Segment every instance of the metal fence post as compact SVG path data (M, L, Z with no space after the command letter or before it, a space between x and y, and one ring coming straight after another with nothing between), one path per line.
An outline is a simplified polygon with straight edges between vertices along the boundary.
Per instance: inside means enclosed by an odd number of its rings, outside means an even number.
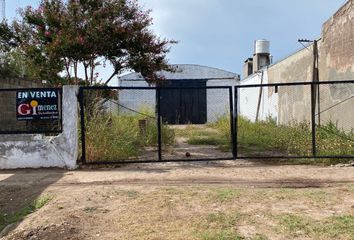
M229 88L229 98L230 116L230 129L231 133L230 135L231 137L232 151L233 158L235 158L236 154L235 145L235 128L234 121L235 123L234 116L234 112L233 97L233 93L231 85Z
M313 157L316 157L317 153L316 146L316 122L315 124L316 118L315 114L316 108L316 88L315 83L312 82L311 85L311 120L312 138L312 153Z
M84 97L83 90L80 86L79 91L79 96L78 94L79 99L80 113L81 133L81 149L82 147L81 156L81 160L83 164L86 164L86 150L85 133L85 126L84 109Z
M161 130L161 119L160 104L161 96L160 92L160 88L159 87L156 89L157 93L157 123L158 143L158 160L161 161L162 159L162 151Z
M234 137L233 146L233 154L235 159L239 158L238 157L238 88L236 85L234 88L234 110L233 114L234 134L233 139Z

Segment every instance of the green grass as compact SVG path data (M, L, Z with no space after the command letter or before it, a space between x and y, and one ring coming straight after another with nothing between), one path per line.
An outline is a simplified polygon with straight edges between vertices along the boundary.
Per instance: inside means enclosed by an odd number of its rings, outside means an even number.
M239 240L246 239L243 237L231 230L216 230L214 231L207 231L201 234L201 239L204 240Z
M285 215L278 216L279 226L282 232L284 232L294 237L299 236L304 236L312 238L320 239L324 238L335 239L354 239L354 215L344 215L329 217L323 220L315 220L311 218L300 215L292 214L283 214Z
M18 222L24 219L24 217L36 211L41 208L45 205L51 200L53 199L53 197L48 195L44 195L35 200L24 207L17 212L13 214L8 214L0 213L0 231L2 231L7 225Z
M200 239L207 240L213 240L215 239L220 240L224 240L245 239L240 235L239 235L235 229L236 224L240 217L240 215L235 213L236 214L227 214L219 212L220 213L212 213L207 215L206 218L206 222L204 223L203 230L199 233Z
M142 115L111 115L100 112L96 112L87 117L86 122L86 157L88 161L99 161L103 160L107 161L126 160L136 158L144 152L144 147L157 145L157 128L155 119L147 119ZM163 144L172 144L175 138L174 131L166 126L162 126L162 134ZM143 119L146 119L146 130L142 132L139 126L139 120Z
M213 197L222 203L225 202L236 199L236 198L240 197L241 193L239 190L230 188L219 188L212 191L212 193Z
M226 126L224 131L220 130L221 125L217 125L218 123L217 121L216 123L208 125L204 128L199 127L195 127L192 125L187 126L185 129L176 129L176 136L183 137L187 138L187 143L193 145L210 145L219 146L219 149L223 151L229 151L231 148L231 136L227 133Z

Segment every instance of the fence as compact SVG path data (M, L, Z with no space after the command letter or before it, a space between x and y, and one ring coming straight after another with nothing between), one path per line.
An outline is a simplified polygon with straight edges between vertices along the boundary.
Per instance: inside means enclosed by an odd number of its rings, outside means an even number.
M224 159L233 157L231 150L232 118L233 111L232 87L219 87L81 87L79 91L81 114L81 130L82 158L83 162L92 163L171 161L183 161L207 159L211 160ZM226 132L225 136L220 136L219 140L228 146L224 150L220 150L217 146L212 150L201 147L190 148L188 141L192 132L206 133L204 129L195 126L214 124L222 116L227 117L228 123L224 130ZM211 128L207 134L214 134Z
M231 87L224 86L204 87L81 87L79 93L81 112L81 127L82 159L84 163L153 162L218 160L233 159L311 158L354 159L354 139L353 135L354 123L354 81L317 82L315 83L308 82L242 85Z
M62 130L62 88L19 88L15 89L11 88L12 89L0 89L0 103L1 101L0 109L1 113L0 118L0 134L10 134L33 133L46 133L50 134L55 133L60 133Z
M329 81L313 83L308 82L269 84L240 85L235 87L235 100L236 104L235 115L237 142L237 148L236 158L262 158L266 159L275 158L354 158L354 81Z

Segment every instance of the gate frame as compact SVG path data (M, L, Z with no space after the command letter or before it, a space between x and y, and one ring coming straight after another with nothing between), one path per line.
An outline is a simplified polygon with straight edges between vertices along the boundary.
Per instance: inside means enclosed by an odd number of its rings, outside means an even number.
M354 84L354 80L342 80L338 81L301 82L280 83L254 84L230 86L206 86L205 89L228 89L229 99L230 124L231 148L232 157L227 158L183 159L168 159L164 160L162 154L162 148L161 129L162 127L160 107L160 89L199 89L202 87L129 87L107 86L83 86L79 87L79 92L78 97L80 109L81 137L81 162L84 164L94 165L107 164L143 163L174 162L189 162L210 161L260 159L327 159L354 159L354 156L342 156L338 155L334 156L318 156L316 148L316 122L315 124L314 92L316 86L334 84ZM113 161L95 162L87 162L86 159L85 123L84 96L84 90L155 90L157 95L155 107L156 107L157 119L157 126L158 134L157 138L158 144L158 160L136 160L112 162ZM264 156L240 157L238 151L238 132L239 100L238 100L240 88L256 88L269 87L292 86L308 86L309 84L311 88L311 121L312 143L312 155L308 156Z
M234 160L236 156L234 148L235 148L235 132L233 103L233 86L217 86L195 87L129 87L107 86L80 86L78 96L80 110L81 146L81 162L86 165L87 164L91 165L112 164L139 163L147 163L170 162L186 162L209 161ZM85 97L84 92L86 90L155 90L157 96L155 105L157 116L157 126L158 158L157 160L134 160L118 161L114 162L110 161L97 162L87 162L86 156L85 117L85 112L84 101ZM229 104L230 126L230 141L232 148L231 152L233 157L223 158L213 158L185 159L168 159L164 160L162 153L162 138L161 131L162 127L160 103L161 99L160 90L162 89L164 90L169 89L223 89L228 90L229 98L228 97Z
M234 86L234 97L235 95L234 102L235 100L234 115L235 137L236 137L235 142L236 145L234 146L236 149L235 155L235 159L261 159L259 160L266 159L340 159L338 158L347 159L353 159L354 161L354 156L350 156L346 155L342 156L338 155L334 156L318 156L316 146L316 138L315 105L315 92L316 86L318 87L322 85L339 84L354 84L354 80L341 80L337 81L329 81L307 82L301 82L279 83L257 84L240 85ZM311 88L311 116L312 150L312 156L268 156L240 157L238 154L238 141L237 137L238 127L238 95L238 90L241 88L257 88L268 87L291 86L304 86L309 84Z

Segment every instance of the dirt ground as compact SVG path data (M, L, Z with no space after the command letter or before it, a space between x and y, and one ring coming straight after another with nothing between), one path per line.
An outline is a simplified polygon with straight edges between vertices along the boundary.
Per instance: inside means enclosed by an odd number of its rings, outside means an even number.
M149 239L354 239L354 167L285 166L264 164L248 161L221 161L216 162L163 163L147 164L133 164L110 169L87 169L68 171L53 169L4 171L0 171L0 214L6 216L14 214L36 199L50 196L50 201L33 213L26 216L22 221L5 228L1 239Z

